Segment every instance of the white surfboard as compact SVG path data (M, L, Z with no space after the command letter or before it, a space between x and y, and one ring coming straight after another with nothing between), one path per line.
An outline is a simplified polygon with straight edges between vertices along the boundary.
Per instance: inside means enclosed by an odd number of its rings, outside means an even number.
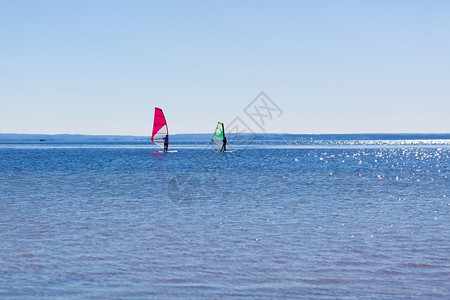
M176 150L170 150L166 152L162 151L151 152L154 154L169 153L175 153L179 151Z

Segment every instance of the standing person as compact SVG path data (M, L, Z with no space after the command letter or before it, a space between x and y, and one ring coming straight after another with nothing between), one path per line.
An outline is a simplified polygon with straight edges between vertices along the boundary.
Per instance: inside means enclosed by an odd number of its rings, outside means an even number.
M168 152L168 150L169 138L167 134L164 138L164 152Z
M225 135L224 134L223 140L223 144L221 150L222 151L224 151L225 153L226 149L227 139Z

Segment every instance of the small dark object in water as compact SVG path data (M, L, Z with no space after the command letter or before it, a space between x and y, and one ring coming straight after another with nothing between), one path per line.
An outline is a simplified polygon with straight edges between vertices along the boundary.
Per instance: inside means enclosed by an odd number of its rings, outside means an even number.
M44 139L40 139L41 142L44 142L46 140Z

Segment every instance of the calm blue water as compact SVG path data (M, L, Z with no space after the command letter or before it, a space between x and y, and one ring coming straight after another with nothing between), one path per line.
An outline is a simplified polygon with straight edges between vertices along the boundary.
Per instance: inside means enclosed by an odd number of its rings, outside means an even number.
M198 145L181 145L177 153L152 154L153 148L142 144L0 144L0 298L14 298L213 298L242 297L259 298L389 298L450 298L450 140L434 141L359 141L289 144L241 146L233 153L215 153Z

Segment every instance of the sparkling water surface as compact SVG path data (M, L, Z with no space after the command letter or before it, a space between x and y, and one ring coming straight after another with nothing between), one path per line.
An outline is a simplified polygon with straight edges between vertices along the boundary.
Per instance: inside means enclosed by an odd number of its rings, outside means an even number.
M0 298L94 298L99 299L134 298L321 298L448 299L450 295L450 146L449 140L425 141L339 141L262 144L236 147L237 152L217 153L204 146L184 144L178 146L178 153L151 153L156 150L145 144L60 144L56 143L0 144Z

